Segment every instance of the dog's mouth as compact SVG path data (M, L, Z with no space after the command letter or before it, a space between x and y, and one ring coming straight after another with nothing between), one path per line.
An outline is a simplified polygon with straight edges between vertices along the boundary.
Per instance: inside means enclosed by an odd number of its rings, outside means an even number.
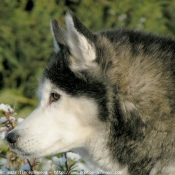
M16 149L16 143L10 143L8 142L9 145L13 150Z
M27 157L31 157L36 154L26 152L23 150L19 148L16 148L12 150L22 157L29 158Z
M59 149L57 149L57 144L58 146L61 141L59 140L55 142L55 143L44 149L39 149L41 150L36 149L38 148L37 145L35 150L33 146L33 151L29 146L28 148L24 147L21 147L25 145L23 144L12 144L10 145L14 152L21 156L21 157L26 158L39 158L55 154L63 152L70 150L69 147L71 146L65 146ZM50 150L54 150L54 152L50 152Z
M18 154L21 155L23 157L31 157L32 155L28 153L22 153Z
M39 158L45 156L43 153L45 153L45 150L39 151L40 152L37 151L33 152L29 152L26 150L20 147L15 146L17 145L13 146L15 145L11 145L12 150L16 153L23 158L27 159L30 158Z

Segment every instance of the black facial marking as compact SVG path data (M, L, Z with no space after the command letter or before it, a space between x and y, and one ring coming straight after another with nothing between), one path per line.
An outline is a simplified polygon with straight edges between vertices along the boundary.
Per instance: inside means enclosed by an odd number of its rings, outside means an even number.
M99 116L102 121L105 121L108 115L108 112L106 104L107 104L106 99L106 89L103 83L96 79L90 77L90 75L86 72L82 72L83 76L84 75L85 79L83 78L78 77L75 73L70 70L69 66L68 57L69 59L69 54L68 49L64 48L56 55L51 59L51 61L48 66L45 70L44 73L44 77L48 78L52 83L70 95L80 97L78 96L83 96L94 99L98 104L99 108Z

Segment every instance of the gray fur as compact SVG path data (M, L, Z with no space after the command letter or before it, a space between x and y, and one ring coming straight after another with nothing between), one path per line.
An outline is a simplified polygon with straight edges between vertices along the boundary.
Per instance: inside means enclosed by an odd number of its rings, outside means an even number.
M47 81L76 99L76 102L81 97L93 100L93 104L97 104L98 108L97 117L92 119L94 130L94 134L78 152L82 152L83 148L89 154L88 158L106 170L111 171L123 170L123 175L175 175L175 90L175 40L169 37L159 36L138 31L133 31L122 29L112 29L95 33L91 32L88 28L84 26L78 18L72 13L68 13L66 18L67 28L67 33L61 28L55 20L51 22L52 26L52 33L54 40L58 45L57 52L53 57L43 74L43 78L41 82L41 86Z
M97 65L95 69L91 68L86 72L94 79L99 80L105 85L107 92L107 103L106 104L109 112L108 115L106 125L110 127L108 138L107 147L110 153L111 161L120 163L121 165L128 166L129 175L146 175L151 173L155 175L157 174L161 175L170 174L168 169L174 165L173 161L175 157L175 148L174 144L175 138L175 118L174 114L175 106L175 80L174 76L175 68L175 41L168 37L163 37L150 34L146 34L138 31L130 31L122 29L118 30L108 30L97 33L93 35L85 32L84 27L76 17L72 14L76 29L95 45L96 51L96 61ZM83 74L77 71L76 73Z

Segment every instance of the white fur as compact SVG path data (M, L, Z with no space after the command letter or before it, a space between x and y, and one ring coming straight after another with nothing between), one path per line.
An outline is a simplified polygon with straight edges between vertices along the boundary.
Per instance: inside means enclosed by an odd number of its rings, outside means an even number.
M52 23L50 21L50 28L53 39L54 49L55 53L58 53L60 50L59 44L57 43L53 29Z
M31 157L40 157L59 153L74 149L78 153L86 160L90 168L94 171L104 167L107 168L104 170L121 171L126 175L127 175L127 167L123 167L110 160L110 155L108 150L105 146L108 140L108 131L107 127L104 123L99 121L97 117L98 111L98 107L96 103L93 99L82 97L73 97L69 95L63 91L55 87L49 80L45 80L43 84L41 84L38 91L40 102L38 108L19 125L13 130L11 132L17 131L20 135L19 139L16 146L16 152L24 156ZM51 92L56 92L60 94L61 98L57 102L49 103L49 96Z
M42 88L40 88L40 94L42 95L40 105L23 123L14 129L18 130L21 136L17 144L18 150L22 150L22 154L26 154L30 153L32 157L44 156L51 154L55 154L59 152L63 152L79 146L84 146L89 139L93 133L96 126L94 120L97 114L97 106L93 100L82 97L78 98L71 97L62 91L55 88L51 84L49 80L46 80ZM59 101L49 104L49 97L50 93L55 91L61 95L61 97Z
M75 60L72 61L72 69L76 71L77 70L88 69L92 67L94 64L94 66L96 65L92 62L95 60L96 56L95 49L94 45L87 40L83 35L78 32L74 26L74 23L72 18L70 14L67 14L66 16L67 34L67 42L71 50L71 52Z

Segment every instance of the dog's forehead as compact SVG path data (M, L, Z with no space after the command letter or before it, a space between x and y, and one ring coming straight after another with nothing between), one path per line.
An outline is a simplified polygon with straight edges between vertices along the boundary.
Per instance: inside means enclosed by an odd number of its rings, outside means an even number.
M75 95L76 96L80 94L87 94L91 96L93 96L97 93L101 93L101 91L103 91L102 94L105 94L105 89L103 83L93 77L88 76L88 81L86 78L86 80L80 76L79 76L70 69L68 63L63 59L67 59L66 58L62 59L61 56L63 57L67 57L70 55L65 55L62 53L59 54L53 58L49 64L46 68L43 74L42 78L42 82L44 82L45 79L48 79L55 87L59 88L69 94L74 96ZM59 60L60 59L61 59L63 60Z
M38 97L44 96L48 96L51 94L49 93L56 92L60 94L61 94L65 93L59 88L52 83L49 79L45 78L46 79L42 80L42 83L41 81L38 87L38 90L37 91Z
M38 89L38 93L42 94L40 93L44 92L45 93L56 92L60 92L60 93L64 91L60 89L62 88L57 87L56 85L51 82L52 81L47 78L44 78L44 80L41 80L43 81L39 84Z
M46 83L44 78L42 77L40 81L39 85L37 89L37 95L39 99L39 101L40 101L43 94L48 94L49 93L51 88L51 83L50 85Z

